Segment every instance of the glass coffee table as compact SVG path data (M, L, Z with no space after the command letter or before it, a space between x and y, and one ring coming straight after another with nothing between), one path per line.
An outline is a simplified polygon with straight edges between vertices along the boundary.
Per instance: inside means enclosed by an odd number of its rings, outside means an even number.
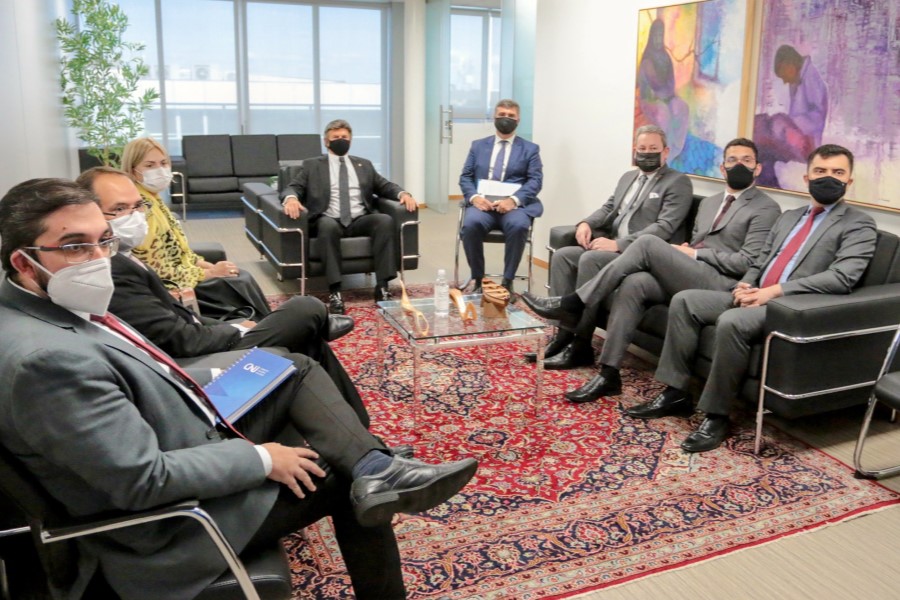
M385 326L391 326L411 348L413 355L413 423L416 428L420 422L420 370L423 353L453 348L483 346L508 343L534 342L537 355L533 410L537 415L539 402L542 398L542 385L545 330L548 324L511 304L507 306L505 317L485 317L482 313L480 294L464 296L464 301L473 303L476 310L476 319L463 322L458 311L452 302L448 316L436 316L433 298L412 299L410 304L423 315L419 318L402 308L399 301L381 301L377 303L379 313L383 318L378 320L378 356L380 364L384 366Z

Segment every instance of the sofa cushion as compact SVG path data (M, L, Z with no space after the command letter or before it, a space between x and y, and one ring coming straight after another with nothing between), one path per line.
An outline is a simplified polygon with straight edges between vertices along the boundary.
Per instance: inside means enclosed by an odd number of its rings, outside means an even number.
M287 160L300 160L320 155L323 153L322 141L318 134L281 134L277 136L277 146L278 158L280 161Z
M191 195L189 202L194 200L194 194L199 193L234 192L238 191L238 178L231 176L221 176L219 177L192 177L188 179L188 189Z
M182 141L183 154L187 167L187 177L226 177L234 174L230 139L230 135L224 134L222 135L199 135L183 136Z
M274 176L278 169L278 162L275 135L268 134L264 135L231 135L231 143L234 174L240 177L267 177Z

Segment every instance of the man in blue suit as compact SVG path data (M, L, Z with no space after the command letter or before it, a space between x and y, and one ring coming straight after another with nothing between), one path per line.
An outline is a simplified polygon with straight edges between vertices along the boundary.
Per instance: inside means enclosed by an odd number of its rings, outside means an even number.
M483 242L488 232L494 229L501 229L505 236L505 253L502 285L512 293L515 274L523 253L531 220L542 215L543 207L537 196L542 186L542 164L537 145L514 134L520 118L519 104L509 99L499 100L495 108L494 118L496 134L473 142L461 174L459 183L466 205L461 238L474 282L474 291L479 293L485 272ZM514 193L507 197L486 197L477 192L480 180L492 180L521 185Z

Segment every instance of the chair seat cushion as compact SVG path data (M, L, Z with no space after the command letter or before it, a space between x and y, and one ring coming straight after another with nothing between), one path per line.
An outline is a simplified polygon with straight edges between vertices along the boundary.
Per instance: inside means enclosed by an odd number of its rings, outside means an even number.
M246 552L240 557L261 600L288 600L291 596L291 576L286 554L280 543L251 553ZM228 570L195 598L195 600L246 600L230 569Z
M878 400L886 404L891 408L896 410L900 410L900 371L884 375L875 386L874 393Z

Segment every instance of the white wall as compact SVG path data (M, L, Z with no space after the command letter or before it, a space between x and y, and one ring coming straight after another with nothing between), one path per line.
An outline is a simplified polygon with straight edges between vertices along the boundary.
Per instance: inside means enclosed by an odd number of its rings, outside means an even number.
M534 122L534 141L540 145L544 168L544 185L541 196L545 209L544 216L535 223L535 238L538 248L544 248L552 226L576 223L598 207L611 194L618 179L629 167L633 114L637 25L637 10L659 6L659 0L618 0L614 2L599 2L595 0L538 0L535 67ZM900 214L866 208L881 228L900 234ZM705 195L720 191L720 183L694 180L694 192ZM805 201L794 195L771 193L786 209L801 205ZM537 251L539 258L546 260L546 254Z
M4 0L0 5L0 79L3 83L0 93L0 114L2 118L0 133L0 195L19 182L36 177L71 177L77 174L77 157L71 146L59 101L59 88L56 74L58 66L53 22L60 10L57 0Z

